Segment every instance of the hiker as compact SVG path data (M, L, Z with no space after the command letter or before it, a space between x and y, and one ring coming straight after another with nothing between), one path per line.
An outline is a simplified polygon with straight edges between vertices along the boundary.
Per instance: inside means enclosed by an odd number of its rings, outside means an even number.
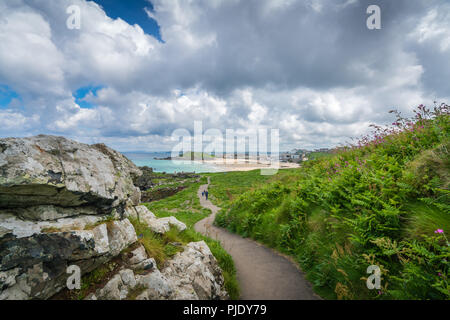
M207 201L208 199L208 192L209 191L205 190L205 195Z
M205 194L205 191L202 191L202 198Z

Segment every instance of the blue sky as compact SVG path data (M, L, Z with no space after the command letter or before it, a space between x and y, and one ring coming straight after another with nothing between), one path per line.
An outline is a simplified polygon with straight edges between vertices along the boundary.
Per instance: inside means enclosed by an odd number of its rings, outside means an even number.
M81 108L85 108L90 109L95 107L95 104L93 104L85 99L88 95L92 95L93 97L97 97L97 92L105 87L101 86L96 86L90 85L88 86L82 87L75 91L73 94L75 101Z
M7 108L14 98L15 99L20 99L19 95L14 91L6 85L1 85L0 83L0 108Z
M162 42L159 26L155 20L149 17L144 8L153 11L153 6L151 2L147 0L128 0L124 1L110 0L95 0L95 2L101 6L109 17L115 19L119 18L132 25L137 24L142 28L145 33L154 37ZM82 108L93 109L95 105L83 99L90 93L95 97L97 96L97 91L105 87L103 86L95 86L89 85L80 88L73 93L76 103Z
M368 30L366 23L368 6L375 2L370 0L153 0L60 0L56 1L30 0L0 1L0 137L46 134L61 135L86 143L105 143L120 151L147 151L170 150L176 142L171 136L176 130L193 133L194 121L202 121L204 130L212 129L225 133L229 128L242 136L260 128L280 130L280 150L296 148L309 149L338 146L367 133L371 124L383 125L394 122L388 111L394 108L409 116L414 107L423 104L433 107L433 101L450 102L450 2L446 0L376 0L381 10L381 30ZM80 6L81 29L67 28L67 8L72 5Z
M162 42L159 25L157 23L154 19L149 18L144 9L145 8L153 12L153 6L151 2L147 0L95 0L93 1L102 6L108 16L114 19L120 18L132 25L137 24L148 34L153 36Z

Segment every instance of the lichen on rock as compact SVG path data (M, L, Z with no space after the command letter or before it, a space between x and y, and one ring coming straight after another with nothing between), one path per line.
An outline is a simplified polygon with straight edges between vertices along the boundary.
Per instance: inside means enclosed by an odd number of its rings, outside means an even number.
M67 288L68 266L79 266L82 275L88 274L119 257L132 245L137 247L128 254L126 262L102 287L89 295L87 299L126 299L132 297L138 299L210 299L227 297L222 289L223 281L220 269L206 244L190 244L170 261L166 269L158 270L155 260L148 256L144 248L137 244L138 240L135 229L128 218L143 220L153 232L164 234L174 226L181 231L186 229L186 225L173 217L159 219L144 206L140 206L140 190L132 182L142 173L133 163L120 153L101 144L91 146L61 137L39 135L35 137L0 139L0 300L11 299L47 299Z

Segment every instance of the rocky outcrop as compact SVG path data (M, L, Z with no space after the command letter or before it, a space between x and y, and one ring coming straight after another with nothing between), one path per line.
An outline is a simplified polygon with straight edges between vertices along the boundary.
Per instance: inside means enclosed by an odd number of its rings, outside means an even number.
M142 175L134 178L134 183L141 191L141 202L146 203L160 200L174 195L182 191L187 188L187 184L192 181L200 181L200 176L192 173L178 173L172 174L164 173L163 175L154 173L152 168L145 166L138 168L142 171Z
M139 168L143 174L134 177L134 184L139 187L141 191L146 191L160 184L161 179L169 181L180 181L188 179L198 179L201 177L193 173L187 173L181 172L172 174L168 173L164 173L164 175L158 174L153 172L153 169L145 166Z
M41 136L20 139L14 138L0 139L0 204L0 208L15 208L49 205L58 206L60 212L64 215L70 215L70 209L74 207L89 207L92 214L109 211L113 208L119 209L119 213L129 199L133 204L138 205L140 200L140 191L133 183L133 177L142 173L129 159L102 144L90 146L60 137L46 136Z
M126 264L104 286L88 296L87 299L92 300L102 299L109 300L123 300L127 299L146 300L206 300L229 299L228 295L223 289L224 280L217 261L204 241L187 244L183 252L178 253L172 260L168 261L161 271L157 268L155 261L147 256L143 247L139 247L132 252Z
M11 232L1 237L0 242L0 259L1 263L0 280L0 300L9 299L47 299L66 286L67 276L67 266L74 265L79 267L83 274L93 270L119 253L123 249L137 241L136 234L133 227L129 221L125 219L111 224L104 223L90 230L74 230L65 232L38 233L24 237L17 237Z
M46 299L65 286L67 277L67 266L74 264L81 268L82 273L89 272L118 254L122 250L137 241L135 230L128 219L123 219L125 208L130 205L138 205L140 200L140 190L133 185L133 178L141 172L133 163L119 153L103 145L90 146L60 137L46 136L38 136L24 139L10 138L0 140L0 299L28 299L33 298Z
M177 186L173 187L169 186L170 187L160 188L155 190L143 191L141 196L142 202L148 203L151 202L160 200L174 195L186 189L186 186Z
M185 225L172 217L159 219L144 206L140 206L140 189L134 186L133 180L142 173L132 162L119 153L101 144L91 146L60 137L42 135L23 139L14 138L0 139L0 299L47 299L66 287L68 267L74 265L78 266L82 275L88 273L120 256L132 245L136 246L138 239L130 219L144 220L154 232L164 233L174 226L182 230L186 229ZM105 286L94 295L99 299L124 299L137 290L141 290L142 298L155 299L168 299L177 298L179 282L174 281L176 274L157 270L155 261L140 247L134 251L125 268L111 278ZM211 290L204 294L195 294L199 298L220 295L218 288L222 280L218 274L204 278L209 279ZM192 250L202 251L206 258L202 258L208 265L210 258L206 249L188 249L183 252L191 252L186 258L181 254L174 259L199 259ZM201 280L189 278L195 291L202 286L193 284ZM213 274L213 270L205 265L202 270Z
M145 222L152 231L156 233L163 234L169 231L172 227L176 227L179 231L183 231L187 228L185 224L181 222L174 217L156 218L157 217L144 206L137 206L132 208L128 208L125 213L126 217L130 216L136 218Z
M171 260L167 263L162 273L170 282L175 289L173 296L174 299L192 300L193 299L208 300L227 299L228 295L223 289L224 280L222 275L222 271L206 243L202 241L188 244L183 252L179 253Z

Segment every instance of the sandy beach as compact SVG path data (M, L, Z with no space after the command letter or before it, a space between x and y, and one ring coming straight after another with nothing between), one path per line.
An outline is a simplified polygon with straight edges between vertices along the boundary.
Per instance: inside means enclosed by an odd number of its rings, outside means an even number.
M298 168L301 166L297 163L277 162L273 162L272 164L266 160L246 159L235 159L225 158L227 159L219 158L214 159L200 160L195 160L195 162L200 163L218 168L218 171L226 172L239 171L249 171L261 169L283 169Z

